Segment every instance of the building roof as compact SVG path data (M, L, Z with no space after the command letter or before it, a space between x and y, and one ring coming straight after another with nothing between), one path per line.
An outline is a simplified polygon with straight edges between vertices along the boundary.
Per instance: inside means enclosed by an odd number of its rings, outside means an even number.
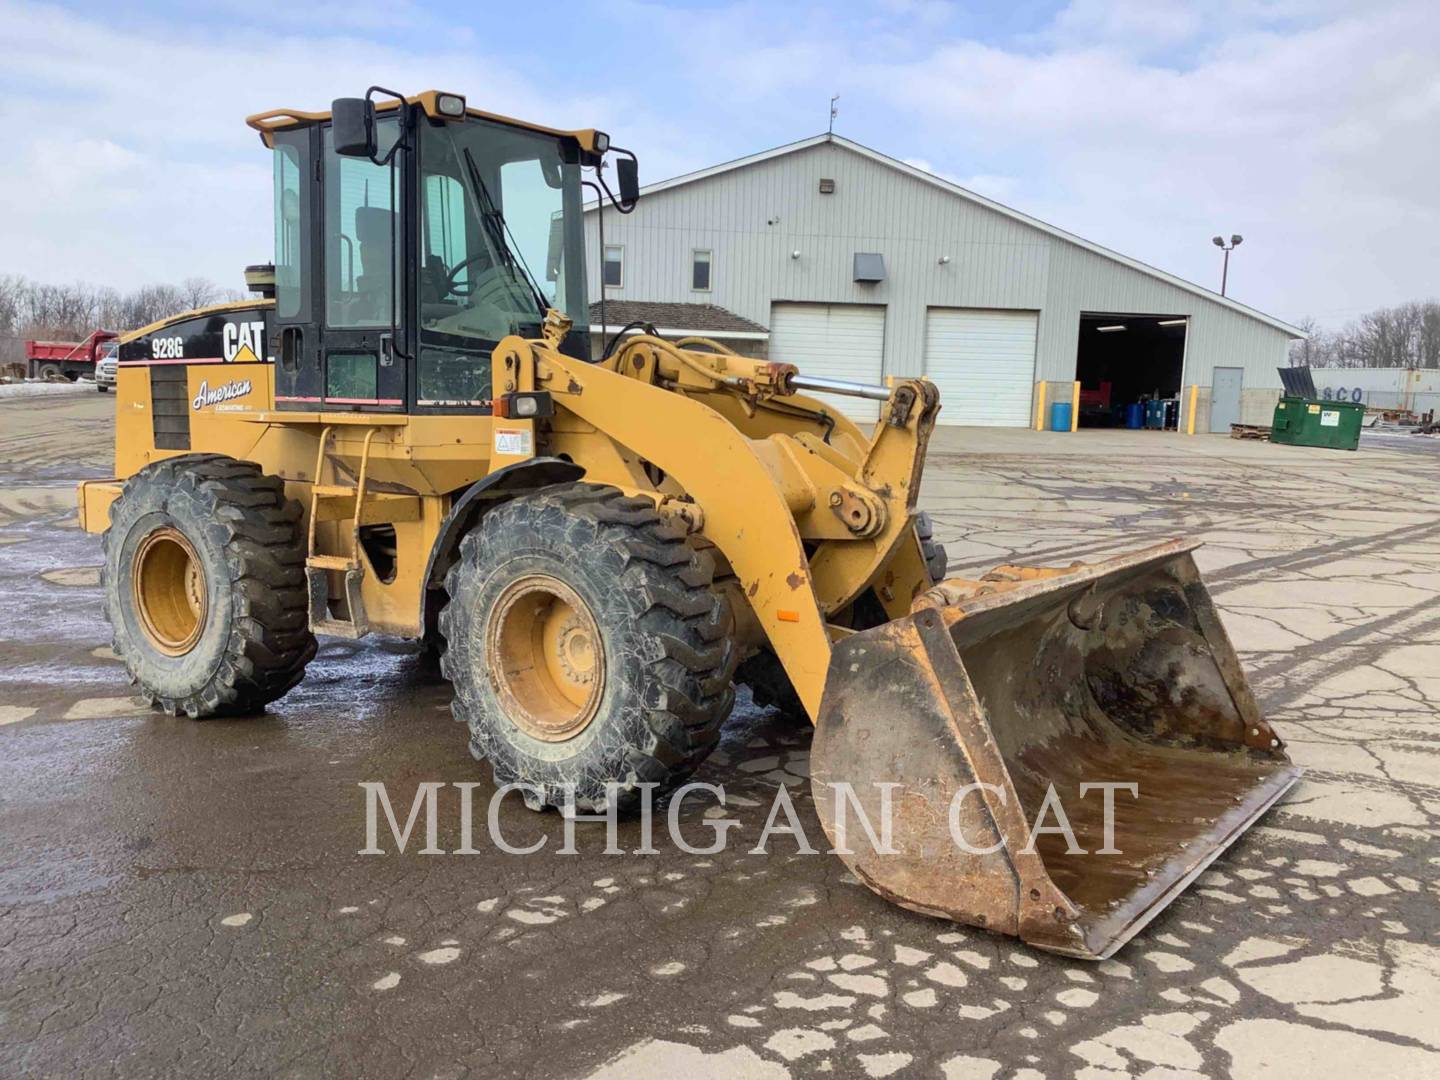
M1100 256L1256 320L1296 338L1309 336L1297 327L1196 284L1114 251L978 194L933 174L833 133L822 134L642 187L641 195L653 194L694 183L769 160L828 143L832 144L982 206L997 213ZM595 208L594 202L585 205L587 212Z
M604 320L608 333L632 322L650 323L663 333L678 332L740 338L763 339L769 336L767 328L716 305L706 304L639 301L614 299L604 302ZM591 326L598 326L601 319L601 306L598 301L590 305Z

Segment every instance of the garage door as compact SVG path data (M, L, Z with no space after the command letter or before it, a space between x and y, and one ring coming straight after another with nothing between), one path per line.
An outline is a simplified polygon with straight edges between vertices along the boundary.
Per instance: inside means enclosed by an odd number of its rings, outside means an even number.
M770 360L794 364L805 374L877 384L882 382L885 309L881 306L842 304L787 303L772 304L769 351ZM878 416L879 403L862 399L819 394L814 396L855 420L874 421Z
M930 308L927 313L925 354L927 375L939 387L942 407L938 423L944 425L996 426L1029 426L1035 366L1037 313L970 309Z

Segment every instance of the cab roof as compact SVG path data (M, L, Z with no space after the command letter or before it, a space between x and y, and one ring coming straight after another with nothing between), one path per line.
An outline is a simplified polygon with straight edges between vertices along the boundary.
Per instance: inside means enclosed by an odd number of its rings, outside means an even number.
M246 124L260 134L267 147L273 147L273 134L277 131L322 124L331 120L331 111L304 111L287 108L278 108L246 117ZM466 105L466 115L546 134L574 138L583 150L594 153L598 152L596 142L597 129L557 129L502 115L471 108ZM441 113L437 105L437 98L449 92L430 90L403 99L407 104L420 106L429 118L442 121L454 119ZM400 99L390 98L375 102L376 112L393 111L400 108Z

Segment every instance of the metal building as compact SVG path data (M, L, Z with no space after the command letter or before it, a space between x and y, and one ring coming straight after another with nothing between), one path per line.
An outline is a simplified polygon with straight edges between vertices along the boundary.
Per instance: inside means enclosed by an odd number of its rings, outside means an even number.
M1037 421L1045 402L1078 400L1083 424L1113 424L1129 403L1150 398L1181 401L1180 426L1187 426L1190 387L1196 386L1195 431L1227 431L1231 422L1268 423L1281 386L1276 372L1299 330L1273 317L1071 234L840 136L825 134L648 186L632 215L606 210L601 243L594 204L587 210L588 250L601 253L589 269L592 302L604 284L609 334L623 324L614 314L640 303L680 331L703 332L704 310L724 309L752 328L740 351L794 362L810 373L875 382L889 376L925 374L942 387L942 423L1023 427ZM874 417L872 403L842 398L834 403L861 417ZM601 337L598 302L592 305L592 322Z

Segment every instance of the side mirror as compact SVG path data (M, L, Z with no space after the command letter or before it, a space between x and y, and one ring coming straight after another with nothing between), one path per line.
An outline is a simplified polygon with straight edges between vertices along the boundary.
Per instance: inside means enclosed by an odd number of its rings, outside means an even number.
M366 98L342 98L332 101L333 138L335 151L338 155L373 158L378 150L375 128L375 111L373 102Z
M630 206L636 203L640 194L638 178L638 162L632 157L620 157L615 160L616 173L620 202L626 206Z

